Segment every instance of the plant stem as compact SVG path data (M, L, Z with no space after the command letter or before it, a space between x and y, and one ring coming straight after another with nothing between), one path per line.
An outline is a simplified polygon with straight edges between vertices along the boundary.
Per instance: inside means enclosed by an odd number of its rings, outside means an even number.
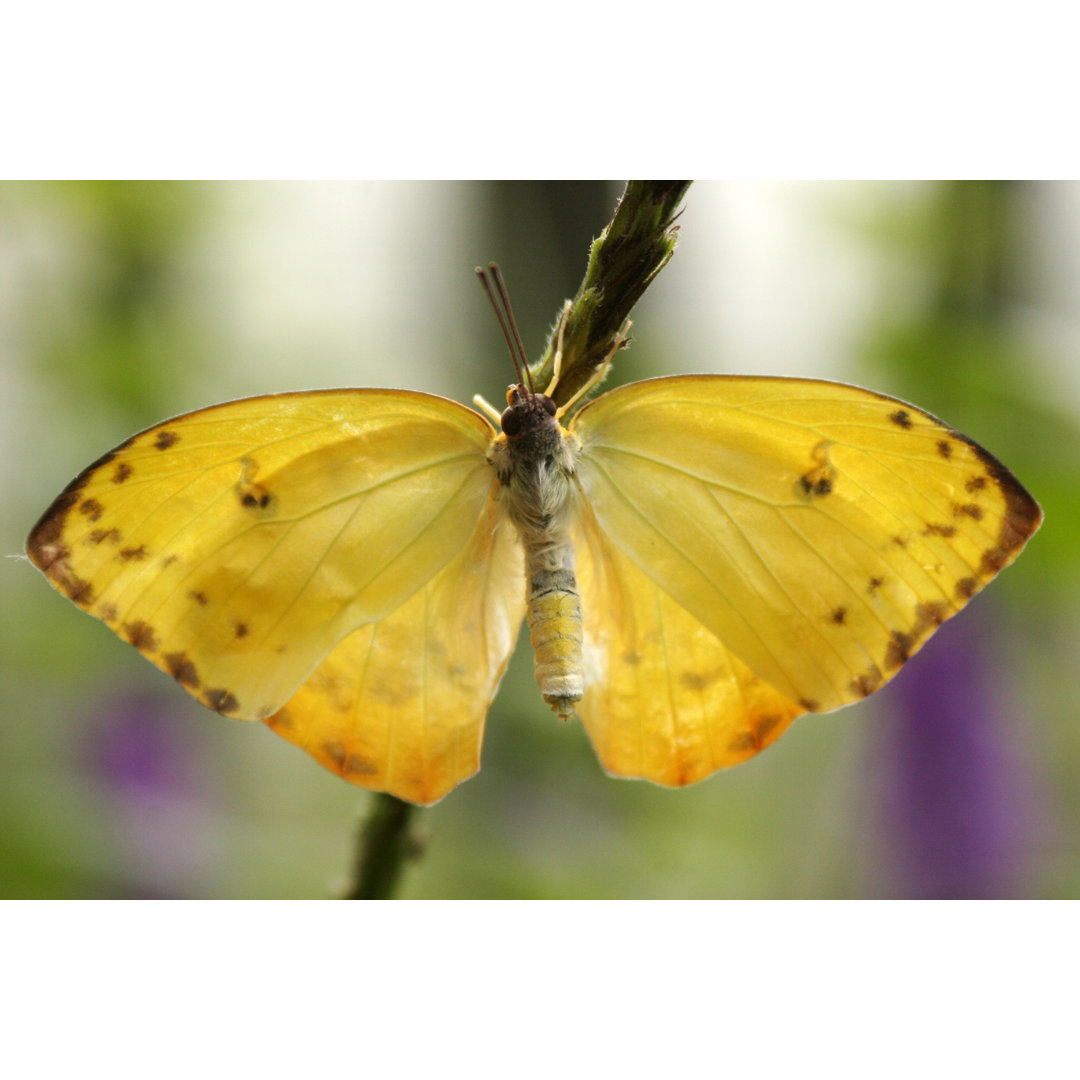
M362 823L357 841L357 851L352 880L341 898L365 900L393 898L405 860L418 856L421 849L420 841L409 829L415 807L389 794L379 793L373 796L370 810Z
M560 381L553 396L558 405L567 401L602 368L631 309L674 252L678 228L673 224L690 181L629 181L609 224L593 243L584 280L572 302L564 331L564 349ZM553 374L557 332L553 332L539 366L532 371L534 386L547 386Z

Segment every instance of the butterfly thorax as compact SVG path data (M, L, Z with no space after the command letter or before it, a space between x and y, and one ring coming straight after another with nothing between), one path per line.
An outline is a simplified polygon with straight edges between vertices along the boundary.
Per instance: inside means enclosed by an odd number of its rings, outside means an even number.
M559 423L554 402L544 395L531 393L518 386L508 392L508 407L502 416L503 433L493 441L488 456L499 482L498 500L521 536L526 562L528 618L535 657L536 677L545 700L561 718L571 716L584 691L581 614L573 547L567 530L573 507L574 490L571 479L575 471L579 444Z

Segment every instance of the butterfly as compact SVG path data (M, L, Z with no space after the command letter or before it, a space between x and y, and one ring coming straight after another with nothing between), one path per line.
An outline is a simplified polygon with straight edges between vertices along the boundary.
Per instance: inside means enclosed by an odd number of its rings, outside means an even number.
M993 455L937 418L898 399L842 383L783 377L692 375L643 380L605 393L576 408L532 387L523 358L502 415L481 401L482 413L441 396L391 389L316 390L236 400L175 417L135 435L85 469L51 505L28 537L27 554L59 591L108 625L203 704L230 718L261 721L347 781L419 804L433 803L478 770L484 722L524 620L529 622L541 694L559 717L579 716L607 773L681 787L754 756L805 712L825 712L864 698L889 681L937 628L1016 557L1043 518L1036 501Z

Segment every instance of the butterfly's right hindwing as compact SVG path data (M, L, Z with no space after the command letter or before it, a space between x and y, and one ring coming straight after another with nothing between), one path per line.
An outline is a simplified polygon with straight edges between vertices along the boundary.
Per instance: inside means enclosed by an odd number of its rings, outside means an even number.
M588 508L583 506L573 528L583 609L586 691L577 708L603 767L612 775L647 779L666 786L685 786L750 758L779 737L803 709L752 672L707 629L660 588L603 534Z

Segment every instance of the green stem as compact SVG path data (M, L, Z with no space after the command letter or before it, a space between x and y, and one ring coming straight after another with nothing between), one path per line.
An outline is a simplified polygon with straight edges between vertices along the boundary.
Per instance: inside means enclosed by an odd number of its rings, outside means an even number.
M678 228L673 224L690 181L629 181L609 224L592 244L586 275L572 303L565 325L561 378L553 396L557 404L565 403L603 367L632 308L674 252ZM553 374L557 334L554 330L539 366L533 372L534 386L547 386Z
M357 854L352 881L341 898L359 900L390 899L394 896L405 861L418 855L421 849L419 841L410 830L410 822L416 807L388 794L374 794L370 811L362 823L357 843Z

